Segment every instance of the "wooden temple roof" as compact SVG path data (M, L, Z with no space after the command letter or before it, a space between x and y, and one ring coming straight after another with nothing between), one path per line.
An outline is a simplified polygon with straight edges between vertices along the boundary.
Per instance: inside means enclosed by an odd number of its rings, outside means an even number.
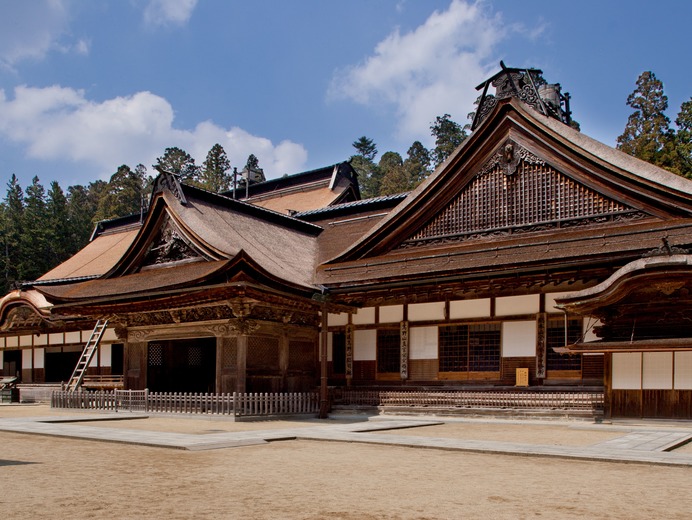
M664 236L675 246L692 245L692 182L594 141L559 121L543 116L515 99L500 101L494 111L455 152L452 156L398 206L344 251L319 266L316 280L333 291L341 292L384 284L427 279L442 283L453 277L519 274L540 270L587 267L596 264L617 268L660 244Z

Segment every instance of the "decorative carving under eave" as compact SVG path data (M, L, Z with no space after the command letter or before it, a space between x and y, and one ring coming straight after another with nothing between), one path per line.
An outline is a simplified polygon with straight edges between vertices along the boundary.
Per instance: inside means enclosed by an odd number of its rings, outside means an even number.
M647 252L642 255L643 258L659 256L670 256L680 254L685 255L690 253L690 251L686 249L670 245L666 236L661 238L662 242L661 246L657 248Z
M260 328L260 323L255 320L248 319L242 318L238 318L229 320L228 325L230 330L238 334L244 335L248 335Z
M164 264L203 257L184 237L176 227L168 216L166 216L158 234L151 244L146 254L142 265L145 266Z
M518 166L521 161L529 164L546 165L544 161L523 147L512 140L508 138L502 146L480 169L478 176L483 176L493 171L496 167L500 167L505 175L512 175L517 172Z
M47 330L48 326L47 322L31 308L22 304L9 310L5 319L0 327L0 331L27 330L39 329L40 330Z

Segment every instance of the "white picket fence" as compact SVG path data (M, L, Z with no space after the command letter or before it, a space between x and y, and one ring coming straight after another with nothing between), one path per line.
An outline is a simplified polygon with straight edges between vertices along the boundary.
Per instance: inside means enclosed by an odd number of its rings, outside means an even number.
M52 393L51 404L52 408L101 410L108 411L134 411L152 413L226 415L238 417L267 416L305 414L318 414L320 405L319 395L315 393L234 393L224 394L202 393L184 393L150 392L146 390L84 391L69 391L57 390Z

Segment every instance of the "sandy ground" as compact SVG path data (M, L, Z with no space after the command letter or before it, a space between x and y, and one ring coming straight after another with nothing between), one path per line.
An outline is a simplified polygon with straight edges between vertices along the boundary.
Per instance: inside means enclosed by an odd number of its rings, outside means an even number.
M193 452L0 432L0 518L25 519L140 519L350 519L434 519L479 518L508 519L551 518L636 519L668 518L689 519L692 515L692 498L687 491L692 484L692 469L631 464L572 461L546 458L460 453L447 451L312 441L287 441L258 446ZM162 431L198 431L243 428L292 427L292 423L273 421L246 423L176 418L152 418L120 423L149 424ZM501 441L502 425L470 425L458 424L404 430L399 433L470 438L491 438ZM515 442L535 431L534 442L542 442L561 432L588 437L598 443L602 432L547 425L519 425L519 429L507 428ZM29 416L53 414L39 407L0 407L0 418L20 415Z

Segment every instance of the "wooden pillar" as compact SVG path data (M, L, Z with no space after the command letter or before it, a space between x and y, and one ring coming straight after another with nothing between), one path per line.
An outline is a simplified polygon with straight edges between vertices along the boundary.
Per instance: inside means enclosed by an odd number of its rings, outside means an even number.
M125 373L125 385L127 389L136 390L144 390L147 386L147 354L148 344L146 341L142 342L128 342L125 345L125 349L126 356L124 361L126 366Z
M328 315L326 301L322 305L322 316L320 354L320 370L321 374L320 395L320 412L319 417L323 419L327 418L329 409L328 394L327 346L328 338Z
M236 392L241 393L246 393L246 372L247 358L248 338L248 334L240 334L237 338L237 367L236 374L237 372L236 385Z
M281 374L282 381L281 382L281 391L284 392L288 391L288 378L289 356L289 343L288 332L285 327L279 339L279 367Z
M223 392L222 383L222 369L223 357L224 341L224 337L220 336L216 336L215 376L215 393L219 394Z
M604 355L604 419L612 419L612 372L613 368L612 359L612 353L606 352Z

